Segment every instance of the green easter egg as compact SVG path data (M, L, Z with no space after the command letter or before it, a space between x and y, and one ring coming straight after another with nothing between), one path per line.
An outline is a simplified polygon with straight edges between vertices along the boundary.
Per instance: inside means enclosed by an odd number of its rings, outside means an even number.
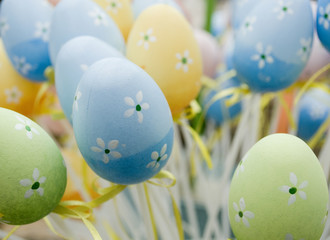
M233 231L238 240L254 240L258 239L277 240L319 240L322 234L328 214L327 208L328 200L328 192L327 183L323 171L317 158L307 144L297 137L287 134L275 134L266 137L257 142L248 152L238 166L234 174L231 185L228 204L230 221Z
M29 224L38 220L49 214L58 204L63 196L66 185L66 167L62 156L58 148L50 136L39 126L24 116L8 109L0 108L0 193L0 221L8 224L17 225Z

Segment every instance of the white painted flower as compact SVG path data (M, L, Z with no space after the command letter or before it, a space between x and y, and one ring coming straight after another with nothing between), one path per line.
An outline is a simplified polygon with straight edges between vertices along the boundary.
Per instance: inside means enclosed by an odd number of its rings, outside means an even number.
M87 64L81 64L80 67L83 72L87 71L89 67Z
M18 130L22 130L24 129L28 138L31 139L33 138L33 133L39 135L39 132L33 127L32 126L32 122L28 119L25 120L18 116L15 117L21 122L15 125L15 129Z
M77 91L74 98L73 109L73 110L78 111L78 107L79 109L78 104L80 97L81 99L82 93L79 91Z
M91 150L98 153L103 153L103 159L102 159L104 163L108 163L109 161L109 155L116 159L121 158L122 155L118 152L113 150L115 150L118 146L119 142L118 140L112 140L108 142L108 146L106 148L105 143L102 138L97 138L96 140L98 147L93 146L92 148L91 146Z
M160 163L158 162L166 160L168 156L166 153L167 149L167 144L164 144L159 154L157 151L152 152L151 157L152 161L147 165L147 168L153 168L153 170L157 170L160 166Z
M35 25L36 29L34 34L36 38L41 38L44 42L48 42L49 40L49 35L50 23L48 22L37 22Z
M10 28L7 22L7 19L2 17L0 19L0 36L4 36L5 34Z
M247 158L247 153L239 163L236 172L237 170L237 174L238 176L240 172L244 172L245 168L244 166L244 162L245 162Z
M182 68L183 68L184 72L188 72L189 68L189 66L188 65L193 63L193 61L190 57L189 59L189 51L187 50L185 50L182 56L179 52L178 54L177 52L176 57L179 61L176 65L176 69L179 70Z
M10 89L5 89L6 101L9 105L10 103L19 104L20 99L22 96L22 92L20 91L19 90L17 86L15 86Z
M292 235L288 233L287 235L286 233L285 240L294 240L294 239ZM299 240L303 240L305 239L301 239Z
M318 22L321 26L323 23L323 27L327 30L329 29L330 13L330 3L328 3L326 7L325 8L325 9L322 7L319 8L319 13L320 13Z
M300 39L301 46L297 53L297 55L301 57L301 59L303 62L307 62L308 58L311 48L312 44L312 40L311 38L307 39L301 38L303 39Z
M280 20L284 19L285 16L289 14L291 15L295 12L289 7L292 5L292 2L287 0L279 0L278 3L278 5L272 10L276 13L278 13L277 18Z
M45 176L39 178L39 170L36 168L35 168L32 175L33 179L33 180L28 179L24 179L20 181L20 185L24 187L30 187L26 192L24 197L26 198L30 198L34 193L34 192L38 192L39 195L42 196L44 195L44 189L40 185L46 181L46 177L43 177Z
M270 55L272 51L272 46L268 45L264 50L263 44L260 42L258 42L256 46L257 54L256 54L251 57L252 60L257 61L258 61L258 65L259 69L261 69L265 67L266 63L272 64L274 61L271 55Z
M233 206L234 210L238 213L235 216L235 221L238 222L242 221L246 227L250 227L250 225L248 219L250 219L254 218L254 214L250 211L244 211L246 207L245 203L244 198L241 198L239 201L239 206L234 202L233 201Z
M32 68L32 66L28 63L26 61L25 57L22 57L14 56L13 59L14 64L16 69L21 73L24 75L27 75Z
M250 16L246 18L243 25L242 29L244 34L248 34L246 33L253 31L253 26L257 19L257 17L255 16Z
M107 22L106 14L100 9L95 7L93 10L88 12L88 15L94 19L94 24L97 26L103 25L106 26L108 25L108 20Z
M106 8L107 12L109 10L115 14L117 14L119 9L122 8L122 2L121 4L120 0L106 0L108 4Z
M139 46L143 46L147 51L149 48L149 43L153 42L157 42L155 41L157 40L155 36L152 36L153 30L152 28L149 28L146 33L142 32L140 34L141 38L138 42L137 45Z
M300 189L307 187L308 183L308 181L303 181L297 188L298 180L295 174L291 172L289 177L291 184L291 186L282 186L278 189L282 191L282 192L290 194L289 200L288 201L288 205L289 205L293 204L296 200L296 193L304 200L308 199L307 198L306 193Z
M136 111L137 114L139 124L143 122L143 115L142 110L148 110L150 106L149 105L148 103L142 103L143 99L143 95L142 91L139 91L136 95L136 102L130 97L125 97L124 100L127 105L133 107L125 111L124 116L127 118L132 116Z

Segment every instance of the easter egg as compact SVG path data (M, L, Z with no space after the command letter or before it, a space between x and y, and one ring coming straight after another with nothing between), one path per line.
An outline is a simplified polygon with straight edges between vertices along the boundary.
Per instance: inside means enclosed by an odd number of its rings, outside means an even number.
M52 6L47 1L41 0L34 0L30 1L22 0L5 0L2 4L0 22L1 30L1 34L6 51L15 69L24 77L34 81L45 81L47 80L44 74L46 68L51 65L48 51L49 31L50 21L53 10Z
M328 0L319 0L318 3L317 17L316 24L317 32L320 40L324 46L329 52L330 50L330 1Z
M330 111L330 95L327 91L330 87L324 86L328 89L317 88L313 88L304 94L300 100L298 106L298 127L297 136L307 141L307 140L311 139L320 127L327 119L329 115Z
M28 224L39 220L49 214L58 204L63 195L66 185L66 169L63 158L57 146L50 136L39 126L26 117L15 112L4 108L0 108L1 123L0 132L2 136L6 136L0 140L1 147L0 154L0 160L1 164L0 175L1 188L0 197L0 221L8 224L17 225Z
M124 57L119 51L102 41L94 37L88 36L81 36L72 39L64 44L58 55L55 67L55 83L57 92L61 105L66 116L69 121L72 122L72 106L75 97L79 99L79 96L75 96L77 86L83 74L87 69L91 65L95 62L104 58L111 57ZM92 51L86 51L86 49L92 49Z
M229 107L226 106L226 100L233 96L231 94L226 97L223 97L219 99L215 99L217 94L226 89L238 87L241 85L240 81L235 78L232 78L220 84L220 86L216 89L212 89L208 91L205 97L202 102L203 107L206 108L206 119L214 121L217 125L221 125L222 123L226 121L234 118L240 114L242 107L242 103L240 101Z
M127 39L130 30L133 24L134 19L133 16L133 11L131 5L130 0L94 0L94 3L95 2L101 6L115 22L119 28L124 38Z
M276 91L284 89L293 84L298 78L305 66L309 57L311 47L313 38L313 19L311 7L308 0L298 0L286 1L269 0L265 1L260 1L250 12L247 19L241 26L236 35L234 54L234 66L237 72L239 79L248 84L253 91L260 92Z
M52 63L55 64L58 53L64 44L71 39L78 36L87 35L98 38L108 43L121 52L124 52L125 48L124 38L123 37L115 22L107 14L103 9L91 0L61 0L55 9L52 18L52 22L50 28L50 35L49 50Z
M248 151L243 159L239 164L234 174L230 188L228 208L231 227L237 239L247 240L262 239L272 240L287 239L308 239L312 240L320 239L324 228L327 217L328 191L327 183L321 166L317 158L313 152L304 141L292 135L286 134L273 134L262 139L258 142Z
M1 38L0 40L0 92L0 107L7 108L18 112L24 115L32 115L34 106L34 102L37 94L41 86L40 84L29 81L21 76L13 67L10 61L7 56Z
M166 163L170 156L173 143L173 123L170 109L162 92L150 76L136 65L125 59L117 58L107 58L99 61L92 65L84 74L77 88L77 94L81 97L74 102L73 117L74 132L80 151L90 167L101 177L115 183L122 184L135 184L149 179L159 172Z
M202 63L200 51L192 30L189 24L177 10L170 6L162 4L157 4L146 9L138 18L132 28L127 44L127 58L145 70L157 83L163 92L170 106L173 115L178 115L198 94L201 85L200 81L202 74Z
M165 4L175 8L177 10L181 13L182 13L182 10L180 6L173 0L134 0L132 6L135 20L136 19L137 19L140 14L146 9L151 6L158 4Z

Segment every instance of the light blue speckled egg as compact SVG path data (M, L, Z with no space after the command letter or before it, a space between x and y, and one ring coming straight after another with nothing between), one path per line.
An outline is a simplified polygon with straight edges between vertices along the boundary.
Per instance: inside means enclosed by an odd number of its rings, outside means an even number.
M310 140L314 135L320 127L327 119L330 113L330 94L322 89L318 88L313 88L305 93L299 102L298 107L298 127L297 136L306 141Z
M307 0L292 0L288 1L278 0L264 0L256 5L242 24L236 35L234 55L234 66L237 71L239 79L247 83L252 90L259 92L278 91L286 88L296 81L304 68L309 57L313 39L313 17L310 2Z
M161 90L151 77L142 69L128 60L120 58L108 58L99 61L92 65L84 74L78 86L74 103L73 114L73 126L79 149L90 167L101 177L115 183L122 184L135 184L149 179L159 172L169 159L173 143L173 122L169 106Z
M146 8L147 8L153 5L158 4L164 4L169 5L173 7L179 11L181 13L183 13L181 7L173 0L134 0L132 4L133 12L135 20Z
M329 51L330 51L330 1L328 0L318 0L317 16L316 25L319 38L325 48Z
M58 53L63 45L72 38L83 35L88 35L96 37L106 42L114 47L121 52L124 53L125 47L124 39L119 29L115 23L104 10L91 0L61 0L59 4L55 8L50 29L50 37L49 50L52 63L55 64ZM86 49L86 51L92 51L92 49Z
M49 29L53 8L47 1L41 0L4 0L1 5L0 28L1 36L8 56L15 69L24 77L34 81L45 81L44 70L51 65L48 51Z
M94 63L104 58L113 57L124 57L119 51L101 40L90 36L80 36L73 39L64 44L58 55L55 67L55 81L57 93L64 112L68 120L72 123L72 108L75 96L77 86L84 72ZM86 49L90 49L92 51L86 51Z

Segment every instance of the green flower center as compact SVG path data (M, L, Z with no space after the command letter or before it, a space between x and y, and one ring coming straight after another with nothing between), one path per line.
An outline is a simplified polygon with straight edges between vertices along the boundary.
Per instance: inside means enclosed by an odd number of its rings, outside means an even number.
M75 96L74 99L74 101L77 101L77 96Z
M138 112L142 110L142 108L139 104L137 105L136 106L136 111L138 111Z
M304 47L302 48L305 53L307 51L307 47Z
M99 15L96 17L100 20L102 20L103 19L101 15Z
M185 64L187 64L188 61L187 58L183 57L182 59L182 63Z
M23 63L19 63L18 67L19 65L19 68L23 68L24 66L24 64Z
M325 13L324 16L325 19L328 19L329 16L328 13Z
M259 57L261 57L261 59L265 60L266 59L266 55L264 54L263 54Z
M17 96L15 92L12 92L11 95L11 97L15 98Z
M39 182L35 182L32 186L31 188L32 190L36 190L40 187L40 183Z
M25 128L29 133L31 130L32 129L28 126L25 126Z
M243 216L243 212L241 211L240 210L238 214L241 219Z
M112 2L111 5L114 9L116 6L117 6L115 2Z
M42 32L44 33L48 31L47 30L46 28L42 28Z
M247 29L250 25L250 23L248 22L247 23L246 21L245 26Z
M159 162L161 158L160 156L159 156L156 161Z
M149 40L149 36L147 35L145 35L144 38L145 41L148 41Z
M288 9L285 5L282 9L285 13Z
M289 189L289 193L293 195L297 192L297 188L296 187L292 187Z
M109 149L105 149L105 154L109 154L110 152L110 150Z

